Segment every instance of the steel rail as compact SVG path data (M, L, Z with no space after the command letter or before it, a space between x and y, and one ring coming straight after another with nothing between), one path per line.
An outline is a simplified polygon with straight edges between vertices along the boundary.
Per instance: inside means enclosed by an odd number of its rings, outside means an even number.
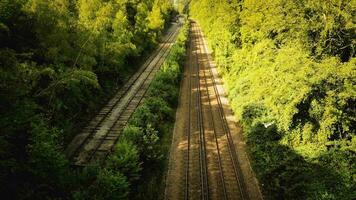
M197 113L199 129L199 146L200 152L199 150L200 156L200 175L201 181L200 179L201 187L201 199L205 200L209 199L209 188L208 177L206 160L206 148L205 137L204 124L202 110L201 94L200 79L200 72L198 61L198 55L196 52L197 56L195 58L196 65L197 87L197 102L198 113ZM197 30L195 23L194 22L195 28ZM194 35L197 35L196 31ZM196 43L197 39L195 39Z
M228 123L224 112L220 96L217 88L216 83L211 67L210 62L207 62L209 67L208 66L210 76L213 83L214 93L218 103L219 116L220 116L223 122L223 124L224 132L227 138L228 144L229 154L232 161L233 166L235 175L235 178L238 184L240 195L242 199L247 199L247 195L243 193L245 192L245 191L243 187L242 182L240 179L241 177L241 173L239 173L239 169L237 165L238 161L238 158L237 158L235 146L232 139L230 128L228 127ZM206 53L207 55L208 51L205 45L204 46L203 44ZM202 34L201 30L199 30L201 37L201 38L203 38L203 34ZM202 39L202 40L204 45L204 40Z
M228 199L227 194L226 186L226 182L224 176L224 175L221 158L221 151L217 137L217 133L216 126L214 119L212 106L211 103L211 99L210 97L208 85L207 78L205 71L206 70L205 63L202 64L202 65L204 81L205 83L206 93L208 100L209 104L210 116L209 114L210 118L212 124L215 141L216 147L217 149L218 165L220 173L220 178L222 182L223 195L225 200ZM201 35L199 31L199 44L202 45L203 45L203 41L201 39ZM201 48L199 46L199 52L201 56L203 53ZM199 57L202 58L202 56Z
M165 45L160 45L149 58L140 68L139 71L134 74L129 80L128 85L125 84L117 93L108 103L108 104L104 106L96 116L90 121L89 126L90 126L91 123L95 122L94 127L88 127L88 126L84 128L84 130L88 129L89 133L81 143L73 152L69 152L68 155L70 157L77 155L79 150L83 148L83 147L87 142L95 133L95 132L100 126L103 122L111 113L116 106L120 101L122 98L129 90L145 71L146 69L162 50L164 46ZM172 27L173 30L169 32L169 33L165 38L164 44L171 39L172 36L175 32L177 28L173 29L175 27ZM100 119L96 120L95 119L99 117L99 118Z
M163 49L163 54L159 57L155 57L154 59L158 58L158 60L154 66L152 66L152 69L148 69L149 71L147 75L143 80L139 87L136 91L135 95L134 95L125 103L124 107L118 115L119 117L123 115L126 111L130 111L132 112L128 114L131 116L133 112L141 102L141 101L145 95L150 84L151 83L145 84L153 72L157 69L163 64L164 60L169 53L171 49L172 48L168 46L164 51ZM88 161L92 162L95 155L99 150L102 144L106 141L108 136L112 130L117 124L120 120L116 120L109 129L106 133L100 140L100 141L96 146L95 148L89 156ZM135 108L129 110L127 109L130 104L135 97L139 97L139 101ZM178 34L179 32L179 28L177 28L174 32L174 34L169 38L170 42L168 43L172 43ZM107 157L110 152L112 152L114 147L118 140L119 135L115 140L113 146L106 152L104 157ZM142 89L144 90L143 94L138 96L137 96L140 91L142 91ZM123 127L127 124L127 120L122 126ZM153 62L149 63L153 65ZM144 86L148 86L145 89ZM129 116L128 121L130 118Z
M145 83L154 71L158 71L160 68L164 63L166 57L168 56L172 49L173 44L171 47L170 47L166 50L164 55L160 57L159 62L155 65L150 73L143 82L141 86L145 86ZM146 94L151 83L151 82L146 85L147 87L142 95L136 96L133 96L132 99L136 98L134 97L139 97L140 99L136 106L131 110L134 112L137 108L142 102L145 98ZM172 41L169 43L173 43L178 35L179 33L180 28L179 27L176 31ZM129 110L127 109L126 109L129 105L131 102L131 101L127 103L127 105L123 111L124 112ZM130 115L127 122L122 126L125 127L127 123L130 119L133 113L132 113ZM137 95L137 93L144 87L140 87L137 91L136 95ZM115 140L115 144L118 142L119 138L119 137ZM111 149L111 153L114 149L114 145ZM152 80L154 77L155 76L152 76ZM108 153L106 156L107 157ZM162 59L163 57L164 59Z
M193 43L191 39L190 42L188 49L187 49L189 53L188 54L188 59L187 57L188 62L187 73L189 77L188 80L189 81L188 84L189 86L187 90L188 90L188 107L187 126L186 130L187 140L187 156L186 154L187 159L186 163L185 180L185 186L186 184L184 198L186 200L190 199L189 198L189 173L190 167L189 169L190 159L190 147L191 143L190 139L191 131L190 120L191 110L192 86L191 82L192 76L191 71L192 71L191 67L192 63L192 58L191 54L192 54L191 48L193 45ZM191 30L189 30L190 34L191 36Z

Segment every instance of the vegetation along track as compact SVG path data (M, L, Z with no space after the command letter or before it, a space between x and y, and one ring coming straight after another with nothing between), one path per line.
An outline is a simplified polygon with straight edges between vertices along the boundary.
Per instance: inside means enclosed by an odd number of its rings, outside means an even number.
M215 80L215 72L213 72L208 51L205 45L202 33L197 23L193 22L191 28L191 40L188 49L188 56L185 68L185 77L183 81L181 93L180 106L177 111L177 119L170 159L170 167L167 180L166 199L242 199L261 199L258 187L254 186L250 188L257 188L255 192L248 188L252 183L252 179L248 178L246 186L244 175L248 174L246 177L251 177L245 168L243 173L240 167L239 155L245 152L239 154L235 146L235 139L232 135L231 130L231 121L227 119L225 111L226 105L222 101L220 95L222 94L217 86L221 84ZM248 194L252 192L256 194ZM180 187L173 187L177 185Z
M157 49L140 68L102 109L83 130L81 133L76 136L68 146L65 153L72 159L75 165L90 165L103 160L112 151L114 146L119 138L120 134L131 116L144 97L147 90L156 73L169 53L172 46L180 29L178 24L174 24L170 29L167 35Z

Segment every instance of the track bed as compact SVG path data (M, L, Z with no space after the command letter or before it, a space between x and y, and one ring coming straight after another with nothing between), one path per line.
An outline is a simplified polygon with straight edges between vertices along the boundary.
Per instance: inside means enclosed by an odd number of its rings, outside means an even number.
M243 139L235 121L233 121L232 113L224 94L220 79L206 47L202 33L198 25L193 22L191 27L190 42L188 50L188 57L186 62L183 82L181 88L181 96L177 112L176 123L172 145L170 159L170 165L167 180L166 199L242 199L262 199L258 184L250 166L245 150Z
M164 62L178 34L180 27L178 24L174 24L169 30L163 41L147 60L139 69L100 111L81 132L81 133L76 136L68 146L65 153L72 159L74 165L82 166L91 165L103 161L110 153L119 139L120 135L134 111L143 100L146 92L156 73Z

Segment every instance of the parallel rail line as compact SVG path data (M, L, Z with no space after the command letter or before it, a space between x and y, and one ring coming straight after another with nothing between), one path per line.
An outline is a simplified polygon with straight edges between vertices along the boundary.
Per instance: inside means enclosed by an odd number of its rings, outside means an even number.
M191 152L191 137L193 133L190 125L191 121L192 110L196 111L197 125L198 129L199 153L199 180L200 194L200 198L205 200L209 199L209 187L207 169L205 137L202 113L201 104L200 76L198 64L197 55L195 55L195 60L192 47L194 47L194 43L197 39L196 32L192 31L191 34L191 39L189 51L189 69L189 88L188 86L189 94L189 102L188 100L189 108L188 117L187 138L188 142L187 153L187 161L185 171L186 176L185 179L185 192L184 197L186 200L190 198L190 174L191 170L189 166L191 159L190 160ZM195 99L194 103L195 109L191 109L193 96ZM196 92L195 97L191 94L195 86ZM195 64L192 64L194 60Z
M201 166L201 181L202 187L201 185L202 191L202 199L209 199L209 186L207 168L206 148L205 137L204 123L202 109L201 95L200 74L200 69L198 59L198 54L197 52L196 60L197 66L196 64L198 85L197 91L198 117L199 128L200 138L200 146L201 160L200 158Z
M98 154L103 154L102 159L107 157L110 153L110 152L114 150L115 145L119 139L119 135L127 123L133 113L143 100L151 82L153 80L155 73L153 72L157 72L162 64L163 64L164 60L169 53L172 48L167 48L164 52L159 58L159 61L152 68L144 79L144 81L140 84L139 88L136 92L136 94L129 99L126 103L120 114L118 119L110 128L107 133L102 139L97 147L91 156L93 159L97 152L101 152ZM171 38L173 40L168 43L172 43L179 31L176 31ZM105 147L109 145L103 145L106 141L110 144L111 148ZM100 147L105 146L102 148Z
M192 40L190 36L190 42L188 48L187 47L188 56L187 60L188 60L187 64L188 66L187 73L189 77L188 80L188 84L189 86L187 88L188 92L188 112L187 121L188 121L186 130L185 130L187 138L187 151L186 159L185 180L185 187L186 185L184 192L184 199L187 200L189 199L189 173L190 167L189 169L190 157L190 147L191 143L190 139L191 125L190 127L191 103L191 93L192 89L191 80L191 54ZM190 34L189 34L191 37L192 33L189 29Z
M84 155L84 159L75 161L75 165L87 165L88 163L92 163L96 161L97 157L105 158L112 149L115 143L117 142L119 134L129 119L132 113L140 103L147 90L150 83L153 78L154 71L157 71L170 51L171 44L178 33L179 28L174 27L165 38L164 43L159 46L159 47L133 76L129 80L120 90L98 114L81 133L71 143L66 150L67 155L72 158L80 155L81 151L87 146L92 149ZM119 105L126 97L128 102L123 102L124 106L121 106L121 110L117 111ZM94 139L100 141L93 144L95 147L90 147L89 143ZM135 84L141 77L143 80L141 84L137 86ZM136 89L135 94L132 93L134 89ZM132 97L127 97L131 93ZM154 63L155 59L158 62Z
M225 200L229 198L227 197L226 184L222 165L221 156L221 152L218 141L217 136L217 132L215 122L212 114L208 116L210 116L210 119L212 123L215 142L217 148L217 152L218 162L219 172L220 178L222 182L223 195ZM211 103L211 99L209 93L207 77L205 71L206 68L204 64L202 64L203 74L206 90L206 94L208 98L209 106L210 113L214 112L213 111ZM199 34L199 41L201 45L203 44L200 35L201 37L200 31ZM199 48L200 55L202 55L203 54L201 48Z
M228 142L227 143L228 148L231 161L235 176L234 177L238 185L240 197L242 200L247 199L247 195L245 194L245 190L243 187L242 177L241 173L239 172L239 168L237 164L238 162L238 158L237 158L235 146L233 142L230 130L223 108L219 92L218 91L214 76L211 67L209 60L207 63L208 67L207 68L204 64L204 69L208 68L209 74L209 76L213 84L214 93L214 97L216 98L218 104L218 108L220 119L222 120L223 130L224 128L224 133ZM208 53L202 37L203 37L201 30L199 30L199 34L202 46L204 46L204 53ZM219 148L217 139L216 138L216 142L218 150L218 154L220 155L220 150ZM209 99L210 109L211 107L210 94ZM219 164L222 170L221 161L220 159ZM204 70L205 81L207 77ZM224 195L226 200L228 198L227 197L226 193ZM201 55L207 55L202 53L201 53ZM225 184L225 179L224 181L224 186ZM224 192L226 192L226 189L225 190ZM220 172L223 173L223 171ZM214 132L216 131L215 129Z
M243 184L243 179L238 164L238 160L234 144L224 111L223 105L221 101L219 92L214 77L209 60L207 56L208 50L204 44L203 35L196 23L192 23L191 34L191 41L188 50L188 69L189 80L188 78L189 99L188 103L189 109L187 119L188 123L186 129L187 145L185 171L185 184L184 199L187 200L191 198L190 191L194 184L200 184L200 199L209 199L210 195L208 176L206 140L204 125L202 102L202 96L207 98L208 103L207 110L208 121L211 122L214 139L217 155L217 162L219 174L219 178L221 182L221 199L249 199ZM198 127L199 141L199 181L195 180L191 180L190 176L191 170L190 165L194 160L191 153L193 131L191 126L193 115L197 118L196 122ZM215 116L213 113L213 107L212 103L213 99L217 101L217 111ZM196 93L193 97L192 92L196 88ZM219 123L223 130L217 129ZM204 86L201 86L200 79L201 77ZM195 106L196 109L192 109L191 106ZM205 58L207 62L202 62ZM226 148L221 149L221 145ZM222 157L224 151L224 160ZM198 72L202 69L202 73ZM195 102L191 101L195 98ZM206 90L204 93L202 89ZM214 89L208 89L212 87Z

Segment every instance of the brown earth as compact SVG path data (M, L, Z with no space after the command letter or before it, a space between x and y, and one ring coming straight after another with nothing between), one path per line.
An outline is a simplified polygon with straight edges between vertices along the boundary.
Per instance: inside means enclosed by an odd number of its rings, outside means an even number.
M203 36L197 23L193 22L191 30L191 39L189 47L187 51L188 55L184 70L184 77L182 82L179 103L176 115L176 121L170 155L170 160L165 193L165 198L170 200L183 199L263 199L257 180L252 170L242 132L231 110L223 88L223 83L217 72L216 66L212 61L211 56L208 51Z

